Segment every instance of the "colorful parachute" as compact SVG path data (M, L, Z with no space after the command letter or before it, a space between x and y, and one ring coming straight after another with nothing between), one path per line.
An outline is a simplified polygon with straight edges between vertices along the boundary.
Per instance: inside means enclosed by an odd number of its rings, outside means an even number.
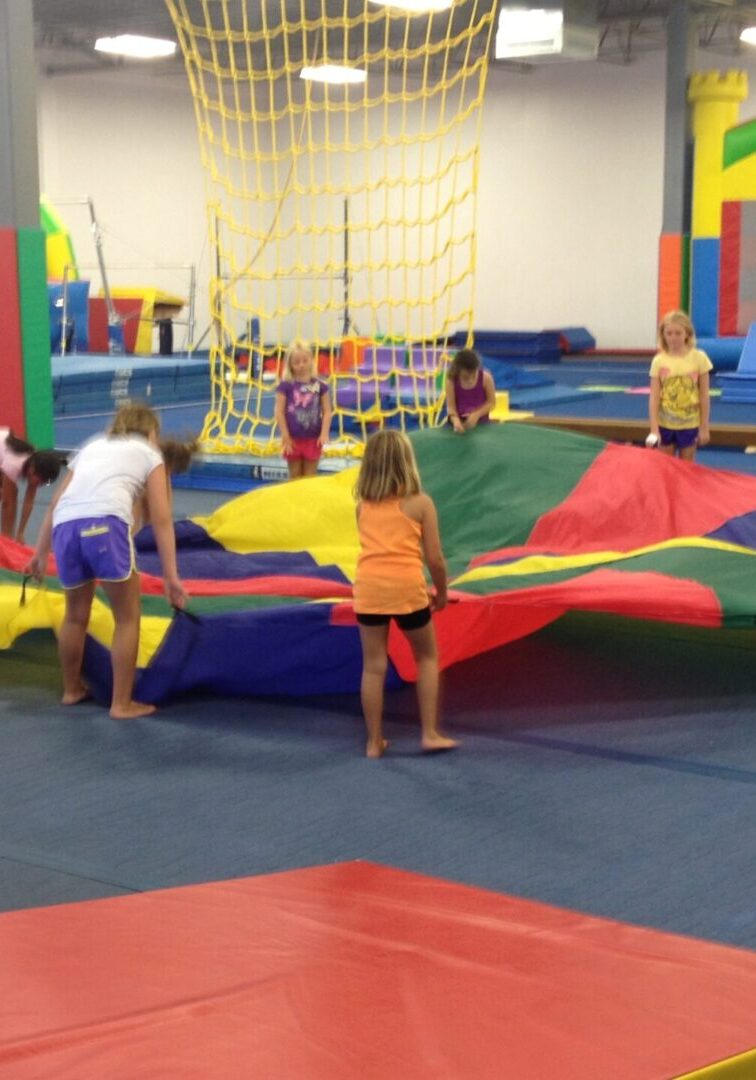
M683 463L655 452L517 424L489 425L461 438L448 430L420 431L413 438L425 486L436 502L451 579L451 603L435 617L442 667L534 632L572 608L706 626L752 627L756 621L756 479ZM312 694L356 691L361 667L358 634L351 605L351 586L358 550L352 491L355 468L332 476L262 488L231 501L210 516L177 524L180 569L191 598L188 614L173 615L162 596L157 555L147 531L138 538L144 610L136 694L155 703L196 688L223 694ZM20 606L21 568L29 553L7 540L0 545L0 649L31 628L59 626L64 600L53 576L45 589L28 588L25 606ZM106 658L113 625L106 603L97 603L93 614L85 664L88 679L104 699L110 694L110 666ZM414 677L414 666L403 636L392 627L389 641L393 682Z

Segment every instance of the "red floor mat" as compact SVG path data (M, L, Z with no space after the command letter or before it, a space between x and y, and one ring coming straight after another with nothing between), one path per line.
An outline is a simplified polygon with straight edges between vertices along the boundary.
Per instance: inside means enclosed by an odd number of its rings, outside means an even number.
M259 1078L412 1080L419 1078L634 1080L671 1077L752 1048L756 1040L756 953L627 926L418 875L359 862L0 915L0 1077L19 1080L31 1077L109 1080Z

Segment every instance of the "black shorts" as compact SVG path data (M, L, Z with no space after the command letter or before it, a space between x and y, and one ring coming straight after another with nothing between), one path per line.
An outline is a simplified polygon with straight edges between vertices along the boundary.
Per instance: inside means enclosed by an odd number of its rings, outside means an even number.
M357 613L356 617L359 624L366 626L376 626L387 625L393 617L400 629L405 630L412 630L419 629L427 625L431 619L431 610L429 605L423 608L410 613L390 615L386 614L363 614Z

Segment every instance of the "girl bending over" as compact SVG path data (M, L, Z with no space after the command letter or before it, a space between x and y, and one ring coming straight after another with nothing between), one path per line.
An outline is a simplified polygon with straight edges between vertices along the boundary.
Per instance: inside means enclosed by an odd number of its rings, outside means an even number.
M66 609L57 641L63 677L63 705L75 705L90 695L81 675L86 634L97 581L101 583L111 605L115 624L111 648L113 687L110 716L120 720L152 714L155 706L133 700L141 611L140 589L132 539L134 506L145 494L163 570L165 595L173 606L183 607L187 598L177 573L175 542L165 467L158 449L159 420L148 406L126 405L118 411L108 434L95 438L82 447L69 464L69 472L52 501L40 531L36 551L25 571L40 579L44 573L51 546L54 551L59 579L65 591Z
M3 535L16 539L20 543L25 543L25 529L32 511L38 488L56 481L62 468L62 458L52 450L37 450L29 443L15 436L9 428L0 427L0 502L1 506L0 529ZM17 528L16 524L19 482L23 480L27 484Z
M496 406L496 394L494 381L489 371L482 367L480 359L475 351L468 348L459 350L449 366L446 381L446 391L448 419L456 433L463 434L481 423L488 423L490 419L489 414Z

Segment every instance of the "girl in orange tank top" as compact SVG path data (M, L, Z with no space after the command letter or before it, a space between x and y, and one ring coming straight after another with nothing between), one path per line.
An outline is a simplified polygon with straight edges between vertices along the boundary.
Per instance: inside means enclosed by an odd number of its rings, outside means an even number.
M446 605L446 572L435 507L429 496L423 493L410 439L396 430L383 430L368 439L356 488L358 528L361 548L354 584L354 606L358 621L363 655L361 697L368 737L366 752L368 757L380 758L388 745L382 730L383 698L388 659L389 624L393 617L411 645L417 666L417 687L423 751L452 750L458 744L438 731L438 657L430 609L439 610ZM428 594L423 565L427 565L436 593Z

